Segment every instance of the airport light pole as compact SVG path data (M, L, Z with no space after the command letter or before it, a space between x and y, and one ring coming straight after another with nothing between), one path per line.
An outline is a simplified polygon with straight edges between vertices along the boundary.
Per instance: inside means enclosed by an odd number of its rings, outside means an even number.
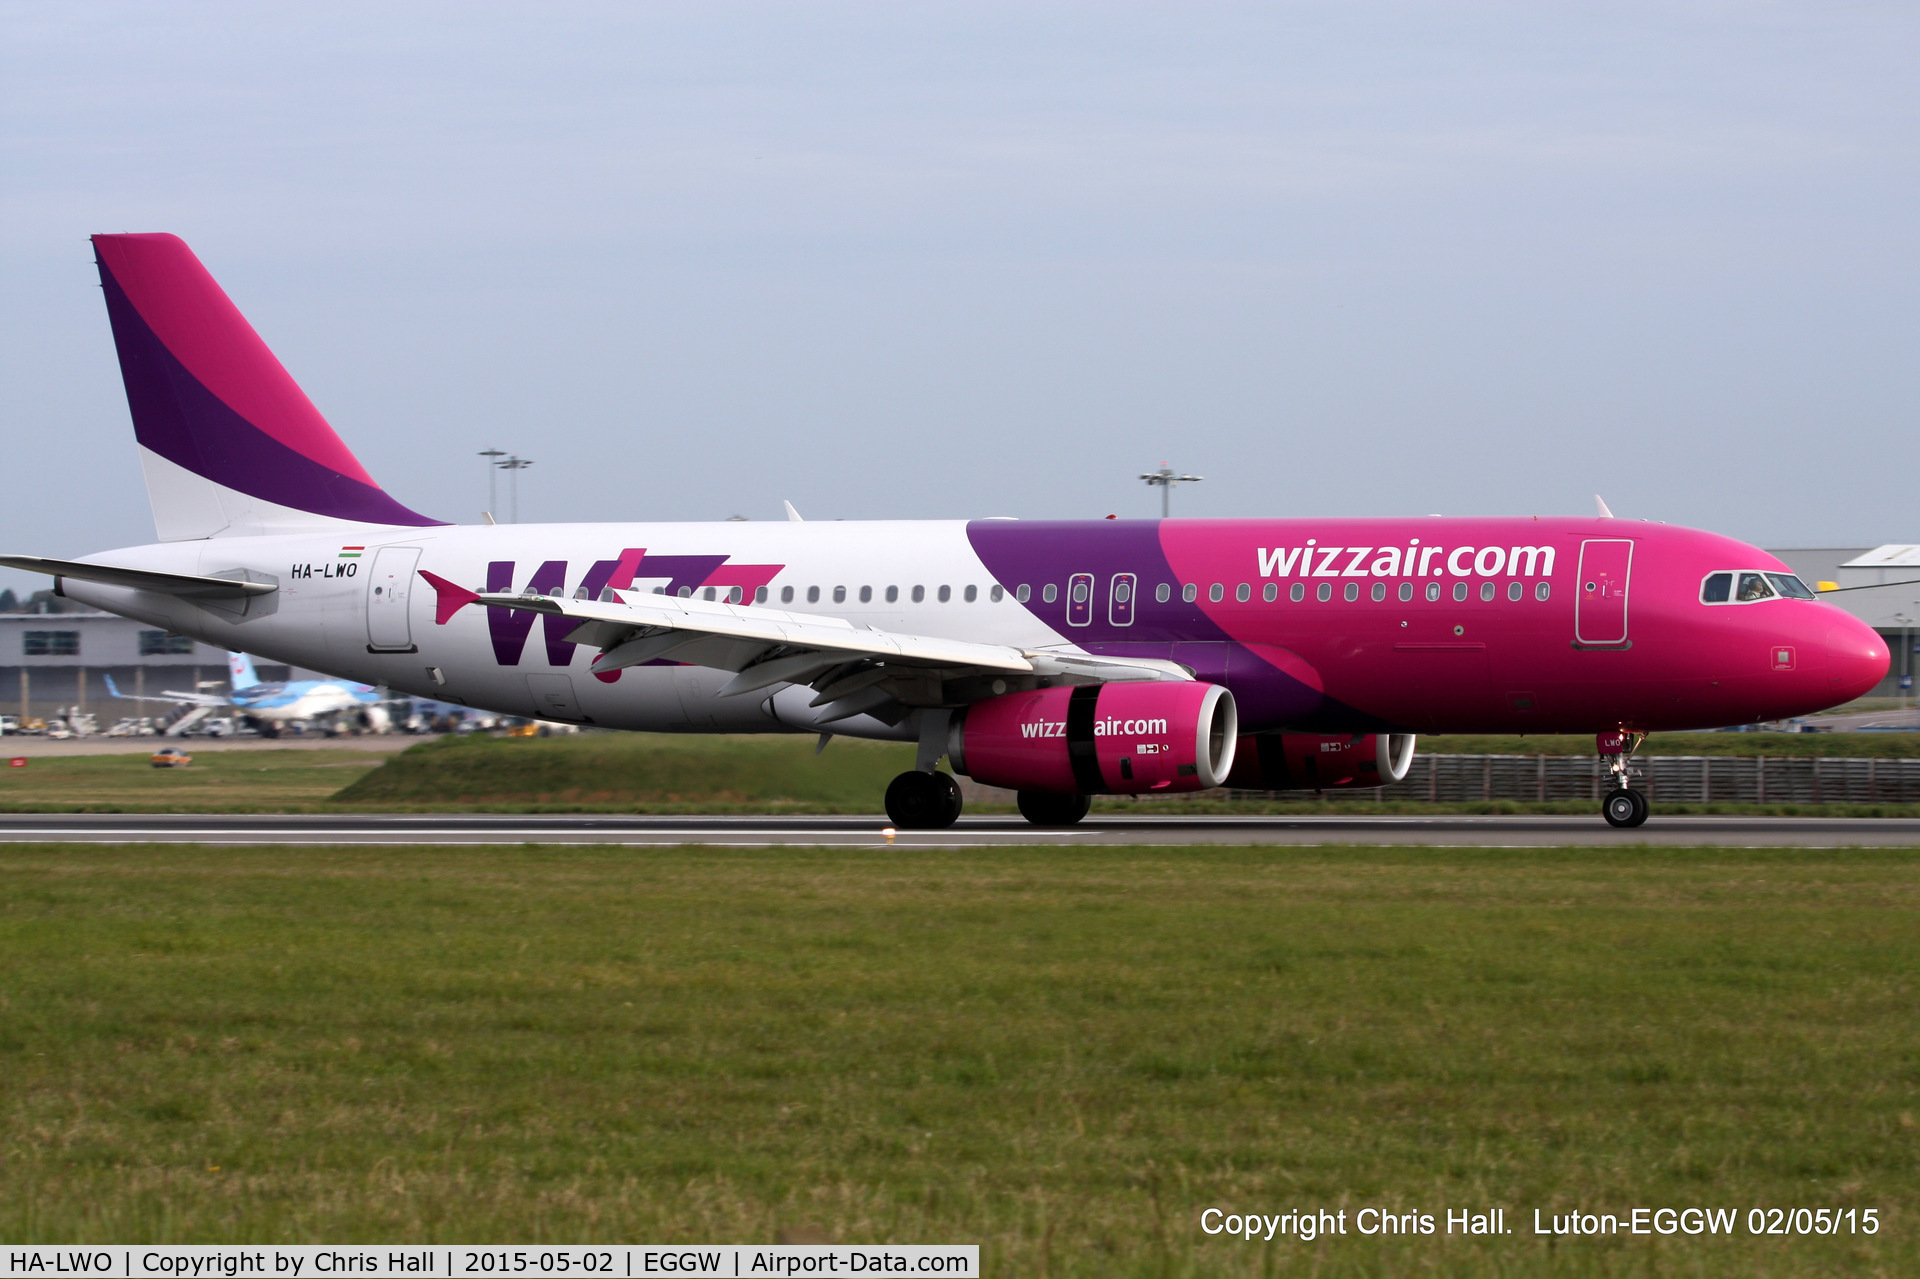
M498 463L494 460L508 455L495 447L479 452L478 455L488 459L489 479L489 501L486 514L489 520L496 518L497 502L497 471Z
M1162 519L1168 518L1170 514L1170 494L1174 485L1184 483L1201 482L1205 477L1188 474L1177 474L1164 462L1157 471L1142 474L1139 478L1151 487L1160 487L1162 499Z
M1911 638L1913 618L1905 612L1897 612L1892 616L1901 624L1903 654L1899 684L1900 699L1902 711L1907 708L1912 688L1912 658L1914 645Z
M506 459L495 463L497 467L510 472L511 523L518 524L518 472L534 464L532 460L520 458L516 455L509 455Z

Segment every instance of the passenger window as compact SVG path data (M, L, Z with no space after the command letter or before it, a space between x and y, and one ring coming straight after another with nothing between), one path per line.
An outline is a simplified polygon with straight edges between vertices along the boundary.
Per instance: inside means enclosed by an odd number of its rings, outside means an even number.
M1182 598L1184 602L1190 603L1195 602L1197 595L1197 585L1192 583L1188 583L1182 586Z
M1524 586L1522 582L1515 580L1509 583L1508 590L1508 599L1515 602L1522 600L1524 593Z
M1733 574L1725 572L1711 574L1704 580L1701 597L1703 603L1724 603L1730 600Z
M1382 582L1376 582L1372 584L1371 593L1371 597L1374 602L1380 602L1385 600L1387 591L1386 583Z
M1796 576L1790 574L1768 573L1768 578L1781 595L1788 598L1811 600L1816 598L1815 594Z
M1071 601L1076 604L1083 604L1087 602L1090 592L1090 584L1083 580L1074 580L1071 589Z
M1350 582L1345 584L1343 595L1346 602L1353 602L1357 600L1359 596L1359 587L1357 583Z
M1042 598L1043 602L1050 604L1056 601L1058 596L1058 589L1057 584L1049 583L1042 587Z
M765 586L756 587L755 596L755 603L760 604L764 604L768 602L769 596L769 588Z
M890 585L886 588L885 595L885 601L890 604L898 602L899 588L895 585Z
M989 597L991 602L996 603L1004 601L1005 591L1002 585L996 584L991 587Z
M1305 590L1304 583L1298 582L1293 582L1289 589L1289 601L1297 603L1303 601L1305 594Z
M947 585L941 585L938 589L938 601L942 603L950 602L951 598L951 588Z
M677 594L679 598L690 598L694 592L692 586L681 586L678 590Z
M1024 583L1017 586L1015 593L1015 597L1017 601L1023 604L1028 603L1031 597L1030 585Z
M1112 590L1114 602L1124 605L1131 600L1131 586L1126 579L1115 580Z
M966 602L971 603L976 601L978 597L978 588L974 585L969 585L964 588L963 598Z
M1764 574L1753 572L1740 574L1737 602L1751 602L1774 597L1774 592L1767 582Z
M1480 597L1483 602L1490 602L1495 598L1496 590L1495 582L1487 581L1482 583L1480 590Z
M1171 594L1171 589L1169 584L1165 583L1161 583L1156 586L1155 596L1156 602L1163 604L1169 602Z
M1469 589L1467 583L1463 582L1458 582L1454 584L1453 597L1456 602L1464 602L1467 598Z
M1430 582L1426 585L1425 594L1426 601L1435 602L1439 600L1441 596L1441 588L1439 583L1435 582Z
M794 587L790 585L782 587L781 596L781 603L791 603L794 599Z
M1248 602L1251 597L1251 589L1249 584L1245 583L1241 583L1236 587L1235 596L1237 602L1244 603Z
M1209 600L1212 602L1221 602L1224 597L1224 588L1222 584L1218 583L1213 583L1209 589Z
M1316 589L1316 599L1320 602L1326 602L1331 599L1332 591L1331 584L1326 582L1320 582Z
M1275 602L1278 597L1278 584L1274 582L1269 582L1264 585L1262 594L1264 602L1271 603Z
M729 591L728 602L737 605L743 603L744 588L740 586L732 586Z
M708 601L712 601L716 599L716 587L708 586L703 589L702 594L702 598Z
M820 596L820 588L817 585L808 587L806 599L808 603L818 603Z
M1401 602L1407 602L1412 600L1414 596L1414 586L1412 582L1402 582L1399 587L1398 592L1398 597Z
M862 585L859 591L859 599L861 603L867 603L871 602L872 596L872 588L868 585Z
M925 597L925 587L922 585L915 585L911 591L911 599L913 603L920 603L924 601Z
M1543 580L1536 585L1535 594L1536 599L1540 601L1547 601L1550 597L1551 591L1551 587L1549 582Z
M847 591L845 586L834 586L832 595L833 603L845 603Z

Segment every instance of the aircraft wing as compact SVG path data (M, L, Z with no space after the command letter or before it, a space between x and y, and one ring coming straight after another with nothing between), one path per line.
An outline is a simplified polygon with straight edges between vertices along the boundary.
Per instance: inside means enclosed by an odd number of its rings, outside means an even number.
M145 696L126 694L119 690L111 674L106 674L105 680L110 696L121 700L154 701L223 707L231 704L227 698L196 693L164 692L156 696Z
M149 591L192 599L234 599L272 593L278 589L274 584L224 578L163 572L23 555L0 555L0 565L80 580Z
M215 707L229 707L234 704L226 697L173 691L163 691L159 697L147 697L139 700L157 701L162 700L192 705Z
M1170 661L1112 658L890 632L857 625L842 618L690 598L605 590L597 601L543 595L472 592L429 572L421 574L441 593L437 619L443 622L466 603L559 616L576 623L565 638L600 649L592 671L605 673L663 658L735 672L718 695L734 696L785 683L811 685L817 692L811 706L827 708L818 724L863 713L884 714L893 707L959 705L1001 692L1050 684L1192 679L1190 671Z

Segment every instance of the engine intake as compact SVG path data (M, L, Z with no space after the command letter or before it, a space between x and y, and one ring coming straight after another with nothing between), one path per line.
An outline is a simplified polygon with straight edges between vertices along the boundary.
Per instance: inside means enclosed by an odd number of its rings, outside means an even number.
M1325 735L1282 733L1262 733L1241 738L1227 785L1237 788L1259 790L1361 788L1383 786L1404 779L1414 756L1415 737L1409 734Z
M1016 790L1079 794L1195 791L1223 785L1233 766L1237 741L1237 713L1231 692L1209 683L1152 681L1051 688L1007 694L978 702L955 715L948 739L953 769L982 783Z

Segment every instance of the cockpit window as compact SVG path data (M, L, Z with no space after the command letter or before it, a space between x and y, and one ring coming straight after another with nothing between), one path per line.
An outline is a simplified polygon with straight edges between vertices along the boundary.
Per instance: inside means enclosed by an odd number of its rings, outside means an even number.
M1794 599L1813 600L1817 596L1794 574L1768 573L1767 576L1775 588L1783 596Z
M1798 577L1790 573L1727 570L1710 573L1702 579L1700 599L1705 604L1743 604L1778 599L1814 600L1818 598Z

